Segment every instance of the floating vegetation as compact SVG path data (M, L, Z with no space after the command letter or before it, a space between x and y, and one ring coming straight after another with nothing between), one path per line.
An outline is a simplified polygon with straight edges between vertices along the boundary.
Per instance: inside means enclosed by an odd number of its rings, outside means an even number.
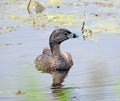
M72 4L72 5L77 6L87 6L88 4L88 2L75 2L73 3Z
M82 35L84 40L88 38L92 38L93 34L91 29L89 29L85 26L85 22L83 20L82 29L81 27Z
M8 26L6 27L0 27L0 34L13 31L18 29L18 27L16 26Z
M119 24L115 24L109 21L102 21L95 23L88 27L91 28L92 28L94 33L98 33L111 34L118 34L120 31L120 25Z
M79 17L75 14L67 13L59 13L49 14L45 13L47 14L41 14L43 15L39 14L37 16L31 17L25 17L21 16L11 15L9 17L10 19L19 21L23 23L29 24L33 24L33 21L35 25L36 24L42 25L47 24L47 26L59 26L57 27L62 26L68 25L66 26L72 25L76 23L79 23L77 19L75 18Z
M57 22L61 24L62 26L62 24L66 24L71 25L77 23L77 20L75 18L76 15L68 13L67 14L61 13L57 13L53 14L48 14L44 15L44 18L49 22Z
M55 3L61 2L63 0L50 0L50 3L54 4Z
M91 12L90 15L92 15L96 17L107 16L113 16L113 14L111 13L103 13Z
M49 97L48 95L44 94L42 87L43 87L41 84L41 82L43 82L39 77L39 81L37 78L36 72L33 72L34 68L33 69L33 64L29 61L31 61L30 57L27 56L27 58L25 57L23 57L21 61L19 59L19 61L16 65L20 67L22 67L19 72L21 73L21 75L19 79L19 83L18 81L20 89L19 88L14 91L14 94L19 96L19 95L21 96L22 94L25 98L25 101L32 101L31 98L32 97L35 99L33 100L42 101L52 101ZM30 68L29 70L27 69Z
M85 10L84 13L84 20L82 24L81 30L84 41L86 38L92 38L92 34L93 36L92 30L87 28L85 24Z
M16 90L15 93L17 95L25 94L25 92L23 92L20 90Z
M113 5L113 3L105 2L95 2L95 4L100 6L107 7L112 7Z
M27 6L28 13L32 16L32 12L33 13L30 8L32 8L30 7L34 8L34 11L37 13L42 13L40 12L44 11L45 7L38 2L36 1L29 0L29 2Z
M15 46L23 44L21 43L9 42L0 42L0 47L3 46Z
M2 2L0 2L0 5L11 5L16 4L20 4L24 1L20 0L3 0L5 1L2 0Z

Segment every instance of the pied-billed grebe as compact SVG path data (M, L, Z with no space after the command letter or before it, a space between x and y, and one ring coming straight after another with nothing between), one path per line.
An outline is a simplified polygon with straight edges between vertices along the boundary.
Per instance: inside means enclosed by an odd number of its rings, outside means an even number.
M44 72L48 72L50 73L51 71L58 70L66 70L70 69L73 64L72 58L70 54L66 52L60 51L60 46L61 42L62 42L69 39L73 38L77 38L79 36L75 34L66 29L57 29L53 31L49 39L50 50L48 47L43 49L43 53L39 56L36 58L35 63L37 70L44 71Z

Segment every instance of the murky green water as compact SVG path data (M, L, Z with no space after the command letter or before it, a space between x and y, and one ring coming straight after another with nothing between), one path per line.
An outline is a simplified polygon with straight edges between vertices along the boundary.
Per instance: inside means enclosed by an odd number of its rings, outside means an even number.
M84 7L84 2L80 0L70 0L62 1L57 4L51 3L46 0L40 2L47 8L40 14L34 14L32 20L28 13L26 7L28 1L24 0L1 0L0 3L0 58L0 101L34 101L32 100L41 101L120 101L120 38L120 18L119 20L120 13L119 9L120 1L108 0L107 1L103 0L99 2L94 0L93 1L89 0L85 2L88 4ZM50 33L56 28L60 28L61 27L67 28L79 34L80 38L72 40L68 40L61 45L61 49L67 51L71 54L73 58L74 64L65 80L61 89L51 89L52 80L52 76L46 73L41 73L35 69L33 61L37 55L41 54L43 48L48 46L48 41ZM83 14L85 8L86 14L86 26L92 30L93 32L92 38L88 38L85 40L83 40L81 32L81 28L83 20ZM42 19L40 22L33 19L35 19ZM61 19L67 19L66 22ZM33 26L33 20L36 22ZM61 8L57 8L58 5ZM54 15L48 15L52 13Z

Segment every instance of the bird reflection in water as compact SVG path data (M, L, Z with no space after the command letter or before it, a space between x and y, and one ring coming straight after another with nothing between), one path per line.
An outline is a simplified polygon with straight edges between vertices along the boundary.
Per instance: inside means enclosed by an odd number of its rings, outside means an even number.
M63 70L65 71L61 70L57 70L55 71L54 71L51 73L53 77L53 81L52 88L61 88L62 86L62 82L63 84L64 80L66 77L69 71L70 70Z

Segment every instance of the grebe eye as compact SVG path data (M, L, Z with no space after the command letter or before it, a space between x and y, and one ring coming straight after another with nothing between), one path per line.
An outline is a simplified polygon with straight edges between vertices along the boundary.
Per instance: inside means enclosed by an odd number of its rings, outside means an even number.
M64 35L68 35L68 32L64 32Z

